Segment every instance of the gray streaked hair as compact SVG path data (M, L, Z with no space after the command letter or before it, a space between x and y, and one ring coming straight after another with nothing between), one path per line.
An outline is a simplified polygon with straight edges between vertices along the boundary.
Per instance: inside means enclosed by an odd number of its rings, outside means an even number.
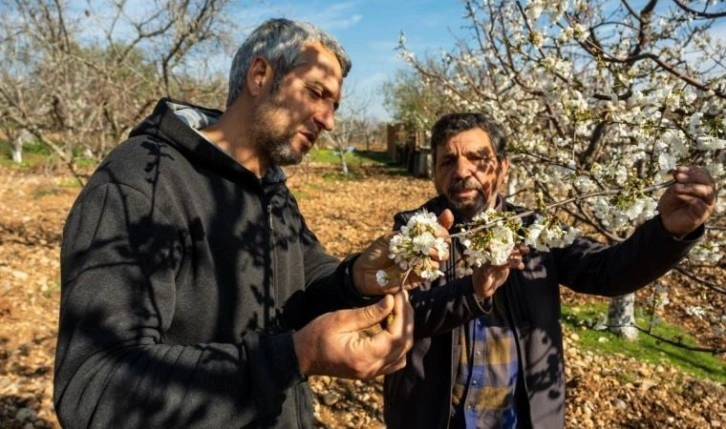
M227 107L233 103L245 87L247 72L254 58L260 56L264 58L272 65L275 75L273 85L273 92L277 90L283 77L294 68L302 64L300 55L304 45L317 42L336 56L342 70L342 76L346 77L352 66L350 58L338 41L314 25L307 22L279 18L268 20L255 29L238 49L233 60L229 76L229 89L227 101Z

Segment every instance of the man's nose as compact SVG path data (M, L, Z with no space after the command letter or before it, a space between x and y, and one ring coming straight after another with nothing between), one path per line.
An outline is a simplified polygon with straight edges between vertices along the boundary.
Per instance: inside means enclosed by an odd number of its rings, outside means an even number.
M332 105L325 103L325 105L315 112L313 118L317 125L321 128L327 131L333 131L335 124L335 111Z
M462 156L457 158L454 173L456 178L465 178L469 177L472 173L472 163L465 157Z

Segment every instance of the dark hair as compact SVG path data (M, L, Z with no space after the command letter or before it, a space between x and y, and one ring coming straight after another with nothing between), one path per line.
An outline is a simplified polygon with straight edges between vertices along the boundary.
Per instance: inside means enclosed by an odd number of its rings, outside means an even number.
M447 114L439 118L432 128L431 141L432 158L434 166L436 165L436 156L438 146L444 144L452 137L462 132L477 128L481 129L487 133L498 158L500 161L507 158L507 141L503 130L499 124L489 117L482 113L470 112L455 113Z
M266 58L272 65L275 73L273 88L277 88L283 77L295 67L301 64L301 52L304 45L311 42L320 42L323 47L334 54L341 66L342 76L346 77L351 67L350 58L338 41L314 25L307 22L279 18L268 20L255 29L238 49L231 66L229 77L229 89L227 103L228 107L233 103L245 87L247 71L256 55Z

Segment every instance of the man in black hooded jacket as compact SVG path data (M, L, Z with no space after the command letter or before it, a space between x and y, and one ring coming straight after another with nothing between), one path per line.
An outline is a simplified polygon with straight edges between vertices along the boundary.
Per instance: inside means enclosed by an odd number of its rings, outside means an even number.
M231 69L228 105L224 113L166 99L100 165L76 200L65 226L61 258L62 291L53 398L61 425L70 428L153 428L312 427L312 400L305 376L318 374L367 379L401 368L412 342L412 312L404 292L377 300L365 296L385 293L375 283L375 271L392 268L386 254L387 237L379 239L361 254L341 262L326 253L304 221L279 166L298 163L322 131L331 129L350 61L339 44L311 24L272 19L256 29L238 51ZM371 336L360 333L394 313L393 323Z

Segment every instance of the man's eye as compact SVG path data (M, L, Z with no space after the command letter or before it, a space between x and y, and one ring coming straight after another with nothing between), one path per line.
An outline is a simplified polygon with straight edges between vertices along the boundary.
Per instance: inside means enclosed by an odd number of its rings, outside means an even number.
M323 97L323 92L319 89L312 87L308 87L308 89L313 98L320 99Z
M442 160L441 159L440 165L443 166L447 166L452 164L453 163L453 159L451 158L446 158Z

